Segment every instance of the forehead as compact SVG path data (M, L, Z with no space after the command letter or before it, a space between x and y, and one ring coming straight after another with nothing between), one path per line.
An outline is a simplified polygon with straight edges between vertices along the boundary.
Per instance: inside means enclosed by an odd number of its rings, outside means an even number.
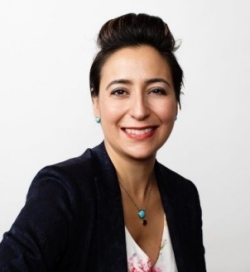
M150 46L144 45L134 47L127 47L120 49L116 51L108 57L103 66L101 70L101 82L121 78L130 79L132 80L147 79L151 77L162 77L172 81L172 77L169 65L164 57L154 48Z

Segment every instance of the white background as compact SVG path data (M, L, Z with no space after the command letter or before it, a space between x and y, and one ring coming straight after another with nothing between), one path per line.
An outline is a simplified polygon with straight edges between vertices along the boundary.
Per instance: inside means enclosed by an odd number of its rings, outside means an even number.
M182 101L183 106L171 138L158 154L159 161L193 181L199 189L203 212L204 238L208 271L219 272L250 272L250 204L249 191L250 172L249 168L250 134L249 120L250 114L249 104L250 98L250 20L248 0L229 1L207 0L202 1L186 0L157 0L98 1L62 0L0 0L0 236L9 228L24 204L27 191L33 177L43 166L61 161L82 154L86 148L96 146L102 139L101 127L94 123L88 85L88 72L96 50L95 42L100 26L109 19L130 12L142 12L162 17L168 24L175 38L182 41L177 57L185 73L185 86Z

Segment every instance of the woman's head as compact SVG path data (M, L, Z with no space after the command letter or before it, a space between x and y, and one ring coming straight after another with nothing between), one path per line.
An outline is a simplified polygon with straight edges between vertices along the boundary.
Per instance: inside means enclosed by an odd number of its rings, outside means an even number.
M99 95L99 91L102 67L110 56L118 50L127 47L137 47L143 45L147 45L153 47L159 52L169 65L172 75L176 100L180 105L180 97L183 80L183 72L175 57L174 52L176 50L175 41L167 25L161 18L144 14L135 14L131 13L109 20L104 24L99 33L97 43L101 50L97 54L92 64L90 72L90 88L92 97Z
M93 97L93 108L95 117L100 118L103 132L105 145L109 155L114 158L121 157L132 158L137 160L154 159L157 151L166 141L170 135L175 122L178 109L170 66L168 64L159 52L151 46L146 45L142 45L137 47L132 46L123 48L116 51L107 58L102 68L99 94Z

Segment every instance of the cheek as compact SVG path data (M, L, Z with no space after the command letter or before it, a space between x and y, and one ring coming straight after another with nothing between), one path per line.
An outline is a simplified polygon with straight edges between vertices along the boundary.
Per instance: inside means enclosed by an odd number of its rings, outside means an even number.
M106 127L114 125L116 125L122 117L123 115L122 105L115 103L110 103L110 100L107 104L107 101L103 101L100 105L100 114L102 121L103 126Z
M174 121L177 114L177 104L175 102L171 102L171 103L166 102L156 108L157 113L158 111L158 116L160 117L163 122L170 122Z
M113 115L114 119L116 116L122 115L122 114L124 111L125 107L125 103L120 101L114 100L106 97L101 100L99 105L101 114L107 116L105 115L112 117Z

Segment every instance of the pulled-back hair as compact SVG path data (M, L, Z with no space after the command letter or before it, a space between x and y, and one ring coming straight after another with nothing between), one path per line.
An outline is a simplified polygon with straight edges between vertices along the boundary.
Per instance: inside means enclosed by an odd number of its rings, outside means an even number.
M164 57L170 68L172 74L176 99L180 105L181 88L183 84L183 72L175 57L174 53L177 48L175 40L167 25L161 18L144 14L139 14L129 13L107 21L102 27L98 35L97 44L100 50L95 57L90 70L90 88L92 96L98 96L100 83L101 70L108 57L118 50L126 47L146 45L152 46L154 48Z

